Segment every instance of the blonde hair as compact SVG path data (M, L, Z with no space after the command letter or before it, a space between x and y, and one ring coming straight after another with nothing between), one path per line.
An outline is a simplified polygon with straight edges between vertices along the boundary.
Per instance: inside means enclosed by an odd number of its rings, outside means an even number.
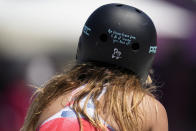
M142 130L142 119L143 115L138 106L141 102L143 98L146 94L153 96L151 93L151 88L144 88L144 87L134 73L118 67L108 65L104 65L95 63L85 63L76 65L66 73L58 75L53 78L42 88L38 88L34 95L33 101L29 109L22 128L21 127L21 131L36 130L37 123L39 119L41 114L51 101L62 95L66 94L83 85L86 84L86 87L77 93L74 101L73 108L75 110L80 126L80 130L83 130L83 128L79 114L83 115L93 126L104 131L106 128L101 122L99 118L99 114L104 111L106 114L110 115L115 122L119 129L123 131L138 131ZM87 100L91 97L95 105L95 113L93 118L88 115L86 111ZM100 107L100 101L96 100L102 91L107 82L107 89L104 95L104 105ZM79 106L80 101L87 96L87 98L83 108ZM148 77L149 84L151 83L151 79ZM130 100L129 98L132 93L132 97Z

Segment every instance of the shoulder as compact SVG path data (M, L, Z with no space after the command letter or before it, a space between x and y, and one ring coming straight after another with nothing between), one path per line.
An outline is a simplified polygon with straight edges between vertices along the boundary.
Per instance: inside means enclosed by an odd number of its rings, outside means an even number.
M144 115L144 119L145 127L146 127L152 131L157 131L155 130L164 131L168 131L168 122L167 113L164 106L156 99L148 95L145 95L140 105L140 107Z
M40 118L39 118L37 126L41 125L41 124L47 120L49 118L54 115L62 109L65 108L66 104L68 104L69 100L69 95L71 94L65 94L67 95L63 95L58 97L52 101L46 106L41 114Z

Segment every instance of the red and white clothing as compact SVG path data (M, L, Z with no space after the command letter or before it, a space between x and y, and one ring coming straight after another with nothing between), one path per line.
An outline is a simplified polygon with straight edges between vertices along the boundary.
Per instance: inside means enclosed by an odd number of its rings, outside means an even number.
M80 131L80 128L79 123L76 114L72 107L72 104L68 104L68 105L42 123L37 129L37 131ZM99 129L95 128L91 123L86 120L84 116L80 115L81 120L83 128L84 131L99 131ZM95 107L93 102L92 101L90 98L87 104L86 111L90 117L94 118L94 113ZM85 88L85 85L84 85L75 90L72 94L70 99L70 103L73 100L72 97L75 93L84 88ZM103 124L107 127L108 131L113 131L113 129L105 122L100 117L102 124ZM80 102L80 106L83 107L86 99L86 97ZM105 92L106 90L105 86L101 94L98 98L98 101Z

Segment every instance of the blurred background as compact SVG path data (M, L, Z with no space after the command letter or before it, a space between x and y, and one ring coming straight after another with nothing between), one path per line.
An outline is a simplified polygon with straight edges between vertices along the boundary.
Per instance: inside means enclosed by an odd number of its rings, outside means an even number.
M137 7L147 13L153 20L157 29L158 37L158 50L156 59L153 65L154 71L154 78L158 88L158 97L165 107L168 113L169 125L170 131L196 131L196 43L196 0L106 0L56 0L0 0L0 117L0 131L18 131L23 123L25 114L30 103L30 97L34 90L27 85L41 86L54 75L63 71L66 65L75 59L76 47L84 24L89 15L97 8L102 5L108 3L122 3Z

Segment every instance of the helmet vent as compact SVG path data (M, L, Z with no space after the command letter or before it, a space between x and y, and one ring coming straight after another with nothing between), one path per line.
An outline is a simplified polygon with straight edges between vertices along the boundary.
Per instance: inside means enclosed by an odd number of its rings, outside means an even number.
M139 48L139 43L135 42L137 43L133 43L132 46L132 50L134 51L138 51L140 47Z
M140 10L135 8L135 11L139 13L142 13L142 11L140 11Z
M102 42L106 42L108 38L107 34L102 34L100 35L100 39Z
M118 4L115 6L119 7L124 6L122 4Z

